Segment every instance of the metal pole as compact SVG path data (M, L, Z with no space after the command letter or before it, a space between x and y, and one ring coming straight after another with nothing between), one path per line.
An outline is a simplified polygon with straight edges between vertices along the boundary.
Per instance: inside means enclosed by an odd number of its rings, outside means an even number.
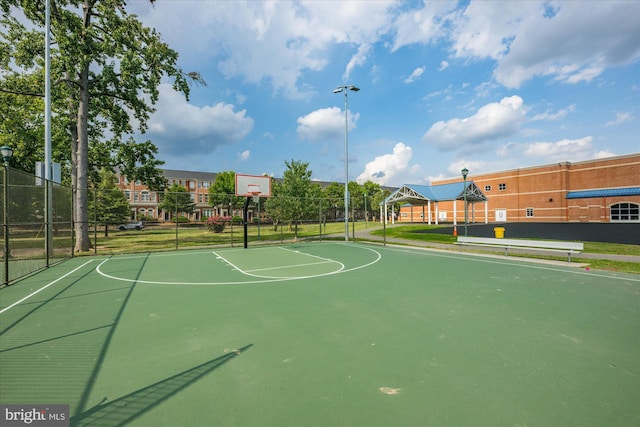
M53 206L52 197L52 168L51 125L51 112L50 57L50 0L46 0L45 5L45 119L45 150L44 157L45 169L44 177L46 181L46 197L45 201L46 217L46 239L45 243L46 261L46 266L49 266L50 251L52 247Z
M348 221L349 214L348 205L349 201L348 182L348 93L347 95L348 90L346 87L342 89L344 93L345 115L345 180L344 195L344 199L345 227L345 241L349 241L348 232L349 232L348 225L349 219Z
M178 249L178 244L179 246L178 240L179 236L178 231L178 199L178 193L174 193L175 195L175 220L176 224L175 229L175 246L176 252Z
M465 237L467 236L467 232L468 214L467 206L466 187L466 175L462 178L464 178L464 190L463 194L464 204L464 216L465 220L464 229L464 233Z
M9 240L9 232L8 209L8 177L9 167L7 161L4 168L4 183L3 206L4 228L4 285L9 285L9 259L10 255Z

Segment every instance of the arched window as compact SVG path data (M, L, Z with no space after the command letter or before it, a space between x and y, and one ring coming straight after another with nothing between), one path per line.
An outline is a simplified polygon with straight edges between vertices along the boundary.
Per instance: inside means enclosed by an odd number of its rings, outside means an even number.
M633 203L619 203L610 206L610 217L612 222L633 221L640 221L640 205Z

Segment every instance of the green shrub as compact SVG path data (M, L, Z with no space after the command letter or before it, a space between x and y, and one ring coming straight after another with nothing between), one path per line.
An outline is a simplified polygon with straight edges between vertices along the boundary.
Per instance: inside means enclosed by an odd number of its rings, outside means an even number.
M232 218L227 216L213 216L207 218L207 228L211 231L215 233L220 233L224 231L226 224L232 220Z

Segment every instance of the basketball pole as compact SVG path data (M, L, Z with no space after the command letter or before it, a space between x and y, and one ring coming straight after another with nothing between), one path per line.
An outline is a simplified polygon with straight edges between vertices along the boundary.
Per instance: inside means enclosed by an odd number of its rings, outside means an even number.
M243 214L244 239L244 249L248 248L248 208L251 198L252 197L246 197L246 200L244 205Z

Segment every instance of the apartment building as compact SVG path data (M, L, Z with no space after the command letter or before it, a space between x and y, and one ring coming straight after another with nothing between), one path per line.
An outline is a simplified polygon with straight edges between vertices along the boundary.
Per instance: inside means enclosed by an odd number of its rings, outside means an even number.
M474 175L472 170L467 177L467 185L472 184L482 192L486 198L483 208L476 209L474 203L468 205L468 222L596 222L600 223L617 222L640 222L640 153L629 155L572 163L565 162ZM438 201L438 214L440 219L445 218L445 222L464 222L464 203L461 196L452 200ZM437 219L424 214L423 209L417 209L415 203L402 206L396 221L405 222L436 222ZM433 182L432 187L464 182L462 176Z
M194 213L189 216L190 220L197 221L212 216L232 216L227 207L214 208L209 205L209 187L215 182L217 173L187 171L163 169L163 174L169 185L178 184L186 189L195 205ZM160 200L157 192L149 190L147 186L138 181L130 182L123 176L118 175L118 186L124 193L129 202L131 209L131 219L149 218L160 221L167 221L171 219L172 212L163 212L158 206Z

